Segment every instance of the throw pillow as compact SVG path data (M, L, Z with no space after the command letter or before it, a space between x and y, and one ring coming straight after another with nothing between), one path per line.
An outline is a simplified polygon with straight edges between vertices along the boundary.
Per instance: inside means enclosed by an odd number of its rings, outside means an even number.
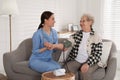
M101 60L98 64L99 66L105 68L107 65L107 63L109 56L112 44L113 43L109 41L107 42L103 42L103 48L102 53Z

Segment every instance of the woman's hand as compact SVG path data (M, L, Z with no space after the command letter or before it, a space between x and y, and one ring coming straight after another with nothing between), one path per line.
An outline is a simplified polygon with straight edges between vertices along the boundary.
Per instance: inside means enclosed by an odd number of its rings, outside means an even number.
M53 44L54 48L58 49L63 50L64 45L62 44Z
M89 65L86 63L82 65L81 70L82 73L86 73L88 70L89 69Z
M54 46L52 46L54 45L48 42L45 42L44 45L47 49L52 50Z
M64 45L62 44L52 44L48 42L45 42L44 45L47 49L51 50L54 49L58 49L63 50L64 47ZM66 48L64 50L68 50Z
M40 52L43 52L48 49L45 47L43 48L42 49L41 47Z

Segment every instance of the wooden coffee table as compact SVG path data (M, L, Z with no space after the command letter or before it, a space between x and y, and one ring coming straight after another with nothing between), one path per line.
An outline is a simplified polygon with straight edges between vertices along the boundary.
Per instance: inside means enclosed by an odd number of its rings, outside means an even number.
M54 72L46 72L42 74L42 79L40 80L75 80L75 75L72 73L66 73L65 75L61 76L56 76L52 73Z

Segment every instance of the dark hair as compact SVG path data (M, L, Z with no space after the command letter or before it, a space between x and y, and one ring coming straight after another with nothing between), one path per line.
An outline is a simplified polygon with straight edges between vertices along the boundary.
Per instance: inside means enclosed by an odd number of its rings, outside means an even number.
M45 19L49 19L51 16L51 15L55 14L49 11L44 11L41 16L41 23L39 25L38 29L42 28L44 24Z

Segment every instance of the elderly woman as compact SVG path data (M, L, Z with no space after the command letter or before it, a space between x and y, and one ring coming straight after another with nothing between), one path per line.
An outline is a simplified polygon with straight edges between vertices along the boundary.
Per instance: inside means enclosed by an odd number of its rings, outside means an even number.
M98 67L99 69L98 62L102 59L100 58L102 54L102 41L98 34L94 31L93 32L92 26L94 22L94 21L93 17L87 14L85 14L81 17L80 24L82 30L79 31L72 35L70 39L73 44L72 50L71 51L67 59L68 63L67 61L67 66L64 67L67 67L68 65L68 69L72 72L75 73L76 77L76 79L74 80L78 80L79 77L79 80L93 80L91 75ZM80 72L80 74L79 76L77 72Z

